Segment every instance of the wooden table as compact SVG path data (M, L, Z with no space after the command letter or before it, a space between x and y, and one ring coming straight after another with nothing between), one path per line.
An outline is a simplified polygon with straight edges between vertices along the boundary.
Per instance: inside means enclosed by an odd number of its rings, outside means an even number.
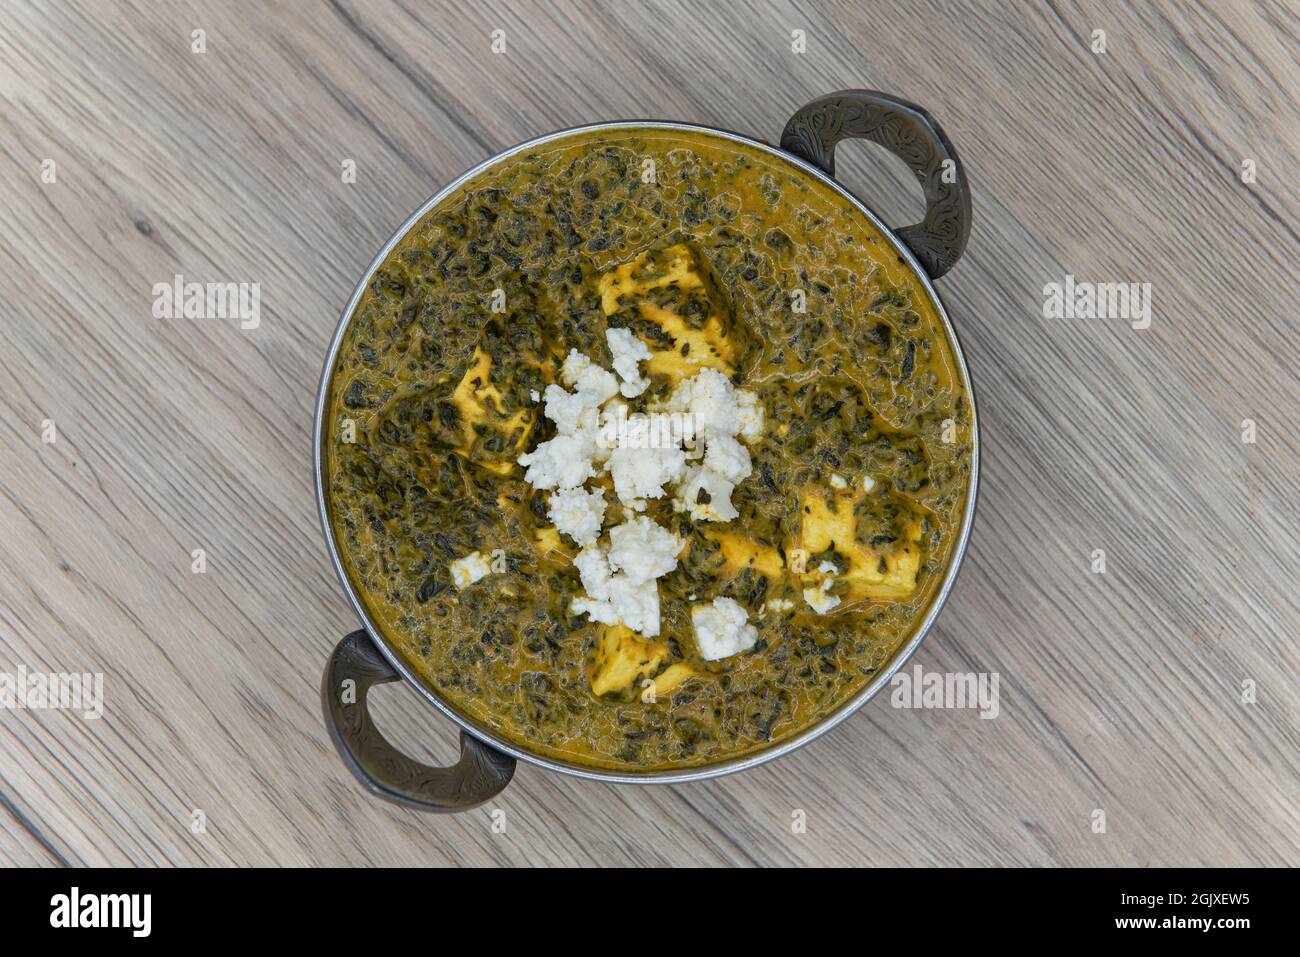
M0 711L0 864L1295 864L1297 859L1297 313L1298 17L1289 4L1082 4L817 3L540 5L528 3L104 4L84 2L0 5L0 294L0 670L103 672L106 713L97 722L60 710ZM480 811L436 818L373 801L347 775L323 729L317 689L326 655L356 621L329 564L314 509L310 432L319 368L339 311L371 257L407 214L447 179L506 146L552 129L600 119L648 115L721 125L775 140L790 112L814 97L847 86L886 90L926 106L957 145L973 186L975 225L966 257L940 284L977 381L985 447L980 513L965 569L938 625L915 659L927 670L999 673L1002 713L893 709L885 695L807 749L741 776L675 788L588 784L522 765L508 791ZM1044 286L1066 279L1152 284L1153 321L1043 319ZM153 285L186 280L260 283L260 324L153 316ZM921 193L899 162L866 145L841 148L841 177L894 224L917 218ZM380 723L417 758L449 759L456 734L408 689L391 685L379 694Z

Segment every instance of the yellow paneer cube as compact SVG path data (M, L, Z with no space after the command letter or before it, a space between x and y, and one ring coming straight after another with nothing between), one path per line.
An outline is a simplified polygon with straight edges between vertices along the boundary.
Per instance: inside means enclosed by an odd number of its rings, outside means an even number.
M697 671L685 662L677 662L662 668L669 652L665 644L643 638L623 625L611 626L601 625L598 629L597 649L590 676L592 692L598 696L612 695L630 700L636 696L646 703L659 703L686 680L697 675ZM653 683L653 696L647 695L647 681Z
M509 475L514 468L518 457L526 451L526 445L535 423L536 413L526 405L511 413L504 412L502 392L492 381L492 358L482 347L478 346L460 382L451 396L451 401L458 411L461 439L456 448L465 458L498 475ZM506 437L500 448L490 447L479 435L480 426Z
M678 662L671 665L653 679L654 689L654 699L656 703L661 701L686 680L698 674L694 669L684 662Z
M746 568L752 568L758 573L770 579L777 579L784 574L784 563L777 548L760 544L735 531L707 529L703 534L710 540L718 544L724 561L717 573L720 578L729 579L734 577Z
M812 557L830 551L846 560L847 570L838 577L848 586L848 599L900 600L909 596L915 591L920 564L921 521L918 516L906 526L906 540L887 550L872 547L857 539L854 506L864 493L841 493L828 497L823 489L809 486L801 497L801 530L791 542L789 554L801 556L810 566ZM805 584L816 586L823 577L817 568L807 567L801 570Z
M724 295L708 272L707 265L691 246L682 243L646 252L600 276L597 284L606 317L622 313L625 318L638 318L656 327L656 335L647 335L632 328L652 352L646 368L651 375L665 376L674 383L694 375L707 366L731 376L748 339L732 317Z
M657 674L668 653L666 645L643 638L623 625L600 625L598 629L597 645L594 661L589 675L593 694L599 697L611 694L629 696L642 680Z

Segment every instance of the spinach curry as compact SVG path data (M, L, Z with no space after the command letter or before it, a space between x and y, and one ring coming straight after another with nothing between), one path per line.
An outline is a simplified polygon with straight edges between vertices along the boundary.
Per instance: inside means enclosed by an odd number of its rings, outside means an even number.
M328 511L346 573L380 631L433 691L471 721L534 753L572 763L633 771L697 766L753 753L816 723L860 690L915 630L941 585L962 525L971 468L971 409L944 326L926 289L871 222L834 190L778 158L708 131L622 127L575 133L507 157L474 177L414 226L374 272L342 339L331 381L325 446ZM517 460L554 431L536 400L573 348L610 367L605 329L626 327L650 348L648 400L666 397L681 378L708 364L759 397L766 418L762 436L748 446L754 469L732 495L739 516L730 522L695 522L666 497L650 501L645 513L685 542L676 568L658 581L662 627L655 639L590 621L569 609L582 587L571 562L579 549L547 521L547 494L527 484ZM752 649L721 661L703 661L692 637L691 604L720 596L738 601L759 633ZM464 588L453 581L451 563L475 551L490 557L492 572ZM664 281L662 262L668 249L682 251L696 282ZM836 606L820 613L809 604L827 570ZM611 494L605 527L629 515Z

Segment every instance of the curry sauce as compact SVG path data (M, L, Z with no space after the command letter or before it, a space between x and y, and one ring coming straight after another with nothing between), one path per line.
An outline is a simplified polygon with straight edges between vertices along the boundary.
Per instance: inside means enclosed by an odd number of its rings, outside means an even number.
M468 719L535 753L574 763L627 770L689 767L737 757L769 746L819 721L861 689L915 630L940 587L962 527L971 476L972 412L943 322L923 283L866 216L832 189L776 156L706 131L625 127L575 133L509 156L472 178L414 226L374 272L343 336L330 384L325 436L325 481L330 520L346 572L378 628L430 688ZM659 580L661 631L654 639L591 622L569 609L583 589L571 562L578 549L547 520L547 495L525 482L518 460L554 430L536 401L573 348L609 368L605 329L625 327L649 347L647 401L666 398L680 380L707 365L759 397L766 420L762 437L748 445L754 469L731 496L739 517L727 522L695 521L666 498L650 500L644 513L685 541L676 569ZM705 662L696 651L689 608L720 595L739 601L760 633L754 648L735 657ZM449 566L475 551L492 558L492 574L458 588ZM629 516L610 493L606 526ZM821 594L837 600L820 614L815 607Z

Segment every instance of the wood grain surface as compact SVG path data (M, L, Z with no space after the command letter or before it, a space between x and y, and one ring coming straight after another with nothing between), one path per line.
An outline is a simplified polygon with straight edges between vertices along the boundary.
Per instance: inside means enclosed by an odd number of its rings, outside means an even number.
M603 3L111 3L5 1L0 17L0 670L103 672L106 710L98 721L61 710L0 710L0 864L462 864L1283 865L1300 861L1297 738L1297 420L1300 23L1294 3ZM317 692L325 657L356 621L330 566L315 513L310 436L318 373L340 310L367 264L398 224L444 181L503 148L551 129L602 119L651 116L720 125L775 141L790 113L818 95L849 87L885 90L923 105L944 125L970 176L976 221L966 256L939 284L976 378L985 445L980 510L967 563L944 613L915 660L928 670L1000 674L1000 714L893 708L885 695L806 749L743 775L681 787L595 785L526 766L491 805L462 815L430 816L373 801L349 776L323 729ZM1069 274L1081 281L1151 283L1153 321L1043 319L1044 286ZM260 283L261 321L153 318L153 285L179 274L192 281ZM841 178L897 226L918 215L921 193L899 162L867 145L840 147ZM380 724L417 758L450 758L456 734L406 687L379 692Z

